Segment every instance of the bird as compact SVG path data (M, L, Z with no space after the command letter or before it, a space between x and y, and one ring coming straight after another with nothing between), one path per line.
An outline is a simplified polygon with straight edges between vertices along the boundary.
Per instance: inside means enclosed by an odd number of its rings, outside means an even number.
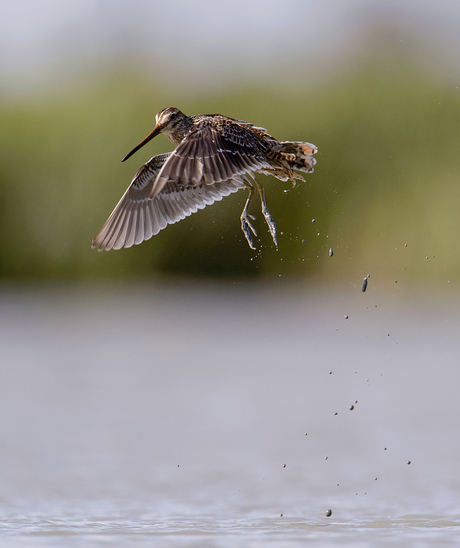
M167 107L157 113L154 130L123 158L123 163L156 136L162 132L175 147L174 151L153 156L136 174L127 190L92 243L92 247L104 250L127 248L147 240L164 228L219 200L228 195L246 188L249 193L240 218L242 230L251 249L256 249L252 237L258 235L251 222L254 218L248 211L256 189L260 196L262 212L275 246L278 246L276 225L266 205L264 188L255 178L256 173L272 175L282 181L291 181L295 187L295 179L304 179L297 172L312 173L316 162L317 147L311 143L298 141L280 141L271 136L266 129L247 122L217 114L203 114L188 116L175 107Z

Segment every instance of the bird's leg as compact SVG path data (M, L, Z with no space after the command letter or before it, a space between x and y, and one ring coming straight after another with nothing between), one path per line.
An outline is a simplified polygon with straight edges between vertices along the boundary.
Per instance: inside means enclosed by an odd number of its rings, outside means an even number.
M269 229L271 235L275 245L277 248L277 234L276 225L270 213L266 204L265 198L265 194L264 189L260 183L254 178L255 183L260 196L261 202L262 212L264 216Z
M248 219L248 217L254 219L254 217L248 213L250 204L252 199L254 195L254 188L252 184L245 178L244 182L249 191L249 195L246 202L242 213L240 218L241 222L241 227L251 249L255 250L252 239L251 232L257 237L257 233L251 223Z

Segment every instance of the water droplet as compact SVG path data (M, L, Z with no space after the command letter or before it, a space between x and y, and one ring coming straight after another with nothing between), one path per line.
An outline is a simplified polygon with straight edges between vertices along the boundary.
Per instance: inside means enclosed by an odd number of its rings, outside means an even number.
M286 468L286 464L283 464L283 468Z
M332 510L330 509L328 509L326 513L326 517L330 517L332 514Z
M332 257L333 255L333 250L332 246L329 250L329 256Z
M349 408L351 411L354 410L354 405L351 405Z
M411 462L409 459L407 462L407 465L410 465L411 463Z
M363 280L362 289L361 287L362 292L365 292L367 288L368 282L368 278L370 277L369 273Z
M311 222L313 223L317 221L316 220L314 217Z
M347 315L343 316L346 318L344 319L349 319L349 316Z

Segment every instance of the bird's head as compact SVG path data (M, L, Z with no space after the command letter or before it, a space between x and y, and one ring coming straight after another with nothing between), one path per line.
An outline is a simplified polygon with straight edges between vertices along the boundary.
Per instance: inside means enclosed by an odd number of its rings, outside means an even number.
M173 129L177 126L184 117L184 114L178 109L174 107L168 107L156 113L156 129L162 132L167 132Z
M164 133L167 138L175 145L179 144L182 140L184 136L186 127L188 130L187 117L180 110L174 107L168 107L156 113L156 125L152 132L129 153L122 159L122 162L126 160L156 136L160 133Z

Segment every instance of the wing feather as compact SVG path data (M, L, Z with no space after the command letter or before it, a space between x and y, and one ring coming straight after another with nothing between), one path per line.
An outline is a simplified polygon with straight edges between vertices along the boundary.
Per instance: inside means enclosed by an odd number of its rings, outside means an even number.
M152 211L152 215L155 222L155 226L153 234L155 235L167 226L167 222L160 210L160 204L158 201L154 201L150 204L148 204L149 209Z
M219 127L205 119L197 124L171 154L161 169L150 193L151 199L159 194L168 181L174 181L181 185L198 185L204 178L207 185L211 185L225 181L229 179L241 177L252 172L272 168L266 157L264 150L265 145L249 128L235 120L227 119L224 126Z
M123 210L119 210L118 214L114 220L113 226L111 228L111 232L107 233L106 237L107 245L116 249L122 247L121 245L117 247L116 243L120 237L120 230L122 232L127 212L127 208Z
M185 185L173 180L168 180L164 185L161 192L152 199L149 198L151 191L161 169L171 154L156 155L138 171L131 184L98 234L93 240L92 247L97 247L99 251L128 247L139 244L161 231L169 224L173 224L224 197L246 187L241 176L208 185L205 176L196 184Z

